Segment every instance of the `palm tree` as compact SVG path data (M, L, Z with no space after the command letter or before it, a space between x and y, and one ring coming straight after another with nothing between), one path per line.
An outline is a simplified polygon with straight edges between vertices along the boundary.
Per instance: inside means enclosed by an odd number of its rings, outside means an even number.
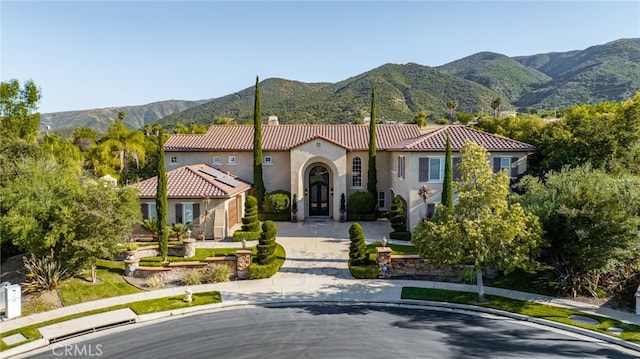
M455 110L456 110L458 106L458 102L454 100L449 100L451 101L447 101L446 105L448 109L449 107L450 113L450 117L451 121L453 121Z
M126 128L122 122L116 122L109 126L107 135L107 139L104 143L105 146L114 153L119 160L119 172L123 174L131 157L135 160L137 169L139 168L141 162L144 162L145 156L145 149L144 145L145 139L143 133L139 131L132 131Z
M157 219L158 218L154 217L153 218L149 218L142 221L141 226L142 230L143 229L151 234L153 239L156 240L158 239L158 232Z
M492 101L491 106L491 107L494 111L494 118L497 118L498 116L498 112L501 105L502 101L501 97L498 97Z

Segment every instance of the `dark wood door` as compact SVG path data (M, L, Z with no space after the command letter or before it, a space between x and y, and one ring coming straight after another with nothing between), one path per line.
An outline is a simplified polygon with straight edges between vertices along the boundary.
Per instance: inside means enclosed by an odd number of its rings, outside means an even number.
M309 194L309 216L329 216L329 177L328 170L321 166L316 166L310 171L309 178L310 189Z

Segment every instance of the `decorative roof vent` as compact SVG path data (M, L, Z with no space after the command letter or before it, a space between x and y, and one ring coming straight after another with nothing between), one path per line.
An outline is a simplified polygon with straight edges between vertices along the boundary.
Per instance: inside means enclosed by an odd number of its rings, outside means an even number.
M278 117L273 115L272 115L268 117L268 125L279 125Z
M363 124L370 124L371 120L371 118L369 117L364 117L363 122Z

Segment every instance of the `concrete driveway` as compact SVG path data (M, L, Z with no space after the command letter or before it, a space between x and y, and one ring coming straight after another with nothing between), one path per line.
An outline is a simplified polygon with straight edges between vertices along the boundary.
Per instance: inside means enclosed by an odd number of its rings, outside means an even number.
M340 223L332 220L308 218L303 222L296 223L278 222L278 229L277 242L283 246L287 254L286 261L274 278L297 278L315 276L321 276L345 279L353 278L348 270L349 228L355 222ZM378 221L374 222L361 222L367 243L379 241L384 237L388 237L391 228L388 221Z

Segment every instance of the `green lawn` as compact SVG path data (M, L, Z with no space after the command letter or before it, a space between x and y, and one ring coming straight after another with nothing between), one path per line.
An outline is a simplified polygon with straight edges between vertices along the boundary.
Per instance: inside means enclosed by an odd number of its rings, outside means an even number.
M36 324L2 333L2 337L10 336L14 334L21 333L28 340L14 345L7 345L2 341L0 341L0 351L1 351L39 339L41 336L38 328L70 320L77 318L124 308L129 308L139 315L198 306L208 304L221 303L221 297L218 291L195 293L192 296L192 303L183 302L184 295L173 296L134 302L75 314Z
M521 270L517 270L507 274L500 274L495 280L488 284L489 286L514 290L545 295L552 296L557 296L557 291L555 287L557 283L553 278L552 273L548 270L544 270L533 273L528 273Z
M90 272L85 273L83 276L79 276L63 281L58 288L58 293L62 301L63 305L67 306L84 302L140 292L141 290L127 283L123 278L124 266L123 262L119 261L98 260L98 269L97 273L98 283L94 284L90 282Z
M487 296L488 301L480 303L476 300L476 293L443 290L439 289L420 288L412 287L404 287L400 298L405 299L425 300L465 304L486 307L529 316L566 324L590 330L609 335L614 336L605 330L610 327L615 327L625 330L619 335L615 336L628 341L640 344L640 326L625 323L612 319L580 312L574 310L547 305L501 297ZM568 317L575 314L591 317L601 322L599 325L586 325L575 322Z

